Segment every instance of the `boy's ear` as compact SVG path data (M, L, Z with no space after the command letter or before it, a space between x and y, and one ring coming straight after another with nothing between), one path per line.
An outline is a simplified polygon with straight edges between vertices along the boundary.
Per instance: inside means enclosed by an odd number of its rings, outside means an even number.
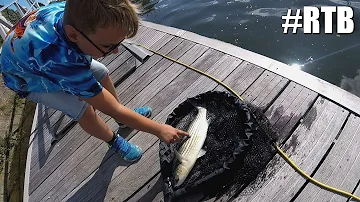
M64 28L65 32L67 36L70 40L71 41L76 43L78 41L79 37L79 33L73 26L69 25L65 25Z

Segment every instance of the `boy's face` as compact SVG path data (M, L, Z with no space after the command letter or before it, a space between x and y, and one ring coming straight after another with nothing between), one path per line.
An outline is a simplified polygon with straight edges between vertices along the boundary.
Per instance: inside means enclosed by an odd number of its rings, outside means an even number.
M66 24L65 31L72 42L76 43L79 48L86 54L91 56L94 58L98 58L103 57L107 55L114 54L118 53L118 47L123 40L124 40L126 36L125 32L123 32L118 28L109 27L105 28L97 28L95 33L86 34L72 26Z

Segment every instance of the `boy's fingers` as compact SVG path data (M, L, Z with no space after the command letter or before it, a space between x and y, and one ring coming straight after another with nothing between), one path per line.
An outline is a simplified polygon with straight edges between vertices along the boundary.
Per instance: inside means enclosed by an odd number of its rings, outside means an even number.
M182 135L183 136L188 136L189 138L190 134L184 131L180 130L178 130L178 134Z

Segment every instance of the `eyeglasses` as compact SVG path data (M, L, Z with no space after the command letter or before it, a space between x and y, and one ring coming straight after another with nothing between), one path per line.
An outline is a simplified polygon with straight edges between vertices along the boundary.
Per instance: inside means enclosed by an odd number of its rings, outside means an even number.
M89 42L103 54L102 57L104 57L111 53L115 49L121 44L123 40L114 45L113 45L108 49L109 50L105 52L101 49L91 40L81 31L74 27L74 28L82 34Z

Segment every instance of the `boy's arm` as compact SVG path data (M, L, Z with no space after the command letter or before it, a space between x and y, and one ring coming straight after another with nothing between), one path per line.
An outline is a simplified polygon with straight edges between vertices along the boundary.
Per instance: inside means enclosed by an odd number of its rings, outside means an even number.
M97 95L91 98L81 98L91 105L102 112L110 116L128 126L135 129L150 133L155 135L166 143L170 143L174 140L179 140L183 136L189 136L189 134L185 132L172 127L171 125L162 124L147 118L120 104L117 101L111 93L104 88L103 88L101 92Z

